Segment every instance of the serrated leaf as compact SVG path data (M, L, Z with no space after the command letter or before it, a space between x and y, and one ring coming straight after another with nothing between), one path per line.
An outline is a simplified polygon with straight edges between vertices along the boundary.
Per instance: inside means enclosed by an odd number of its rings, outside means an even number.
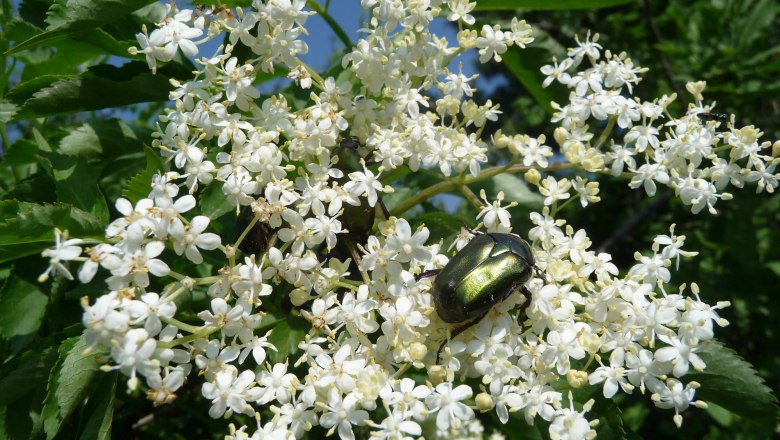
M144 6L154 2L154 0L59 0L52 5L47 13L47 30L25 41L14 46L7 54L11 54L34 47L44 45L50 45L59 40L77 36L82 33L102 26L123 17Z
M7 363L0 372L0 406L7 406L28 395L33 394L35 389L44 387L49 373L57 358L57 351L52 347L27 351L20 360L15 360Z
M38 331L45 313L49 298L39 289L38 285L32 284L18 277L12 277L0 288L0 334L5 340L16 336L33 334Z
M592 409L588 412L586 417L589 419L598 417L599 421L597 428L597 437L600 439L623 439L628 438L622 417L622 410L616 405L614 401L601 398L599 398L594 405Z
M46 154L43 160L47 160L53 178L54 178L58 202L70 204L77 208L92 214L100 221L104 223L108 223L108 207L98 185L101 169L87 162L79 157L71 157L58 154Z
M0 102L0 123L6 124L14 119L14 118L18 112L19 108L16 104L5 99Z
M87 347L86 343L83 336L66 339L59 347L59 360L52 370L48 383L48 394L45 400L42 416L45 431L48 439L53 438L59 431L65 421L81 404L96 378L100 374L98 358L100 354L96 352L84 356L83 352Z
M83 413L85 417L79 438L85 440L111 440L111 426L113 418L113 408L118 372L112 372L111 374L102 374L94 391L90 393L89 399Z
M686 375L687 381L695 381L701 384L696 394L697 399L713 402L747 419L774 428L775 418L778 412L777 399L752 366L731 349L713 341L705 345L698 354L707 365L704 371Z
M531 0L478 0L475 10L513 10L517 9L534 10L568 10L591 9L597 9L611 7L635 2L635 0Z
M2 164L9 167L33 164L38 162L38 145L29 139L23 138L15 141L9 147L2 158Z
M93 120L74 129L59 142L59 151L66 155L91 157L101 155L108 155L113 158L126 153L140 151L143 147L138 134L121 119L109 119L105 120Z
M151 184L153 176L164 166L161 158L152 148L145 146L144 151L146 159L146 167L142 172L131 178L123 192L123 197L127 198L133 204L144 198L148 197L151 190Z
M151 101L167 101L169 91L174 87L169 83L170 78L183 78L191 76L190 67L176 63L170 63L157 69L157 74L152 74L145 62L133 61L119 67L108 65L96 65L79 75L46 75L20 84L7 93L7 98L19 107L14 120L95 110Z
M0 226L0 262L7 261L29 255L39 253L44 249L51 247L54 241L54 227L69 231L72 237L102 237L104 225L93 215L65 204L38 204L14 201L0 201L0 219L6 219Z

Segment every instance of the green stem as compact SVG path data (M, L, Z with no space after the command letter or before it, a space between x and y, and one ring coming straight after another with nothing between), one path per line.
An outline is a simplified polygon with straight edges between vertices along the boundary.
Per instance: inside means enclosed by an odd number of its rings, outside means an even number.
M207 327L200 329L200 331L184 337L175 339L169 342L158 342L157 345L160 348L170 348L181 345L189 343L198 339L204 338L215 332L220 329L216 327ZM167 321L161 319L163 322Z
M601 148L602 145L606 140L609 136L615 125L617 120L617 116L610 116L608 123L601 135L597 141L595 147L597 150Z
M551 211L551 217L555 218L556 214L562 210L565 206L569 204L574 200L578 199L579 195L575 196L577 197L571 197L564 202L560 205L556 204L555 202Z
M185 323L173 318L168 318L160 317L161 321L167 324L171 324L182 330L186 331L193 334L197 334L203 332L203 330L209 329L208 327L206 328L196 326ZM215 332L218 329L214 328Z
M435 184L423 190L409 198L403 201L391 211L391 215L395 216L399 216L420 203L438 194L452 191L459 186L466 185L488 179L504 172L513 173L519 173L526 172L537 167L531 166L525 166L518 164L512 164L508 165L492 167L481 171L478 177L469 176L456 180L446 180ZM549 171L573 168L572 164L568 162L559 162L544 168L540 168L539 171Z
M465 185L461 185L459 188L461 192L468 202L469 201L477 210L481 210L484 206L484 204L482 201L469 187Z
M309 0L306 5L321 16L332 29L338 38L340 39L347 49L351 48L353 46L352 42L346 33L340 25L334 20L332 16L327 13L315 0Z

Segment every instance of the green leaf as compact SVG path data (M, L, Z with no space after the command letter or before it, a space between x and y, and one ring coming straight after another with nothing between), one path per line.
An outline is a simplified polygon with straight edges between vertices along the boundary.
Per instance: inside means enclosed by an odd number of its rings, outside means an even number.
M227 197L222 190L222 186L218 185L210 185L203 189L203 190L198 197L201 213L213 220L214 220L230 212L235 212L236 206L228 201Z
M91 214L65 204L38 204L14 201L0 201L0 219L6 219L0 226L0 262L8 261L41 252L42 250L53 246L54 238L53 229L69 230L71 237L103 237L104 224Z
M636 2L634 0L478 0L475 10L513 10L517 9L534 10L567 10L590 9L596 9L612 7Z
M111 440L111 426L113 418L113 410L118 372L113 372L108 374L102 374L94 391L91 393L83 412L85 418L79 438L83 440Z
M71 157L58 154L47 154L43 160L47 160L56 185L57 201L70 204L77 208L92 214L101 222L107 223L109 217L107 204L98 186L101 169L87 162L79 157Z
M685 378L700 383L702 387L697 390L696 398L706 401L711 401L747 419L773 428L778 410L777 401L770 388L765 385L764 380L757 373L752 366L732 350L717 342L710 342L698 353L707 365L704 371L686 375Z
M464 224L458 216L445 212L438 211L436 212L429 212L421 214L415 217L411 225L414 231L423 223L430 231L429 243L434 243L444 239L448 239L454 236L460 232L461 228ZM450 243L445 241L444 251L448 247Z
M57 41L67 38L72 38L126 16L137 9L154 2L154 0L58 0L52 5L47 13L48 30L16 45L6 53L11 54L37 46L50 45Z
M103 120L93 120L84 124L73 130L60 141L59 151L66 155L91 157L98 156L107 156L107 158L114 158L122 154L138 152L143 149L142 143L150 138L150 132L146 130L138 133L120 119L105 119ZM139 136L144 136L143 142Z
M7 93L7 98L14 104L19 106L13 120L17 120L95 110L151 101L166 101L172 87L168 78L185 78L191 75L190 68L182 64L170 63L159 68L155 76L144 62L134 61L119 67L104 64L94 66L79 75L46 75L20 84Z
M144 151L146 158L146 167L143 171L131 178L123 192L123 197L127 198L133 204L144 198L148 197L151 190L151 184L153 176L162 169L163 165L161 158L152 148L145 146Z
M39 159L38 154L38 145L30 139L22 138L16 141L9 146L8 150L4 151L4 155L2 158L2 164L9 167L34 164L37 164Z
M600 439L623 439L627 438L626 428L622 416L622 411L618 405L612 400L597 398L592 410L587 413L588 420L592 417L598 417L599 423L597 426L597 437Z
M489 200L495 200L499 192L503 192L505 204L513 202L517 202L518 206L512 209L512 211L517 210L529 211L534 210L541 210L543 203L543 197L536 192L531 190L523 178L519 174L504 173L491 177L490 179L474 184L478 195L480 189L484 189Z
M532 47L523 49L511 47L502 55L503 63L536 101L540 105L546 110L548 114L552 114L553 110L551 102L563 102L566 97L566 92L554 83L548 88L541 87L545 77L541 72L540 68L545 65L551 63L549 51L545 49Z
M37 284L32 284L19 277L10 277L0 290L0 334L5 339L9 339L15 336L29 335L37 332L41 325L48 302L48 297L40 289Z
M307 330L310 326L301 318L293 316L288 316L279 321L273 328L272 334L268 337L268 341L276 347L277 351L268 350L268 358L270 362L274 363L287 361L291 354L298 351L298 344L303 341Z
M12 360L3 366L0 376L0 406L7 406L26 396L34 394L36 389L44 387L46 383L49 372L57 359L57 352L52 346L28 351L19 359Z
M738 17L743 25L738 27L736 37L736 49L741 51L744 50L765 32L765 28L772 25L775 17L776 0L761 0L744 4L747 10L745 15Z
M6 124L14 119L19 109L18 105L5 99L0 100L0 123Z
M44 403L42 417L47 438L51 439L57 434L68 417L81 405L84 398L100 374L98 357L103 355L95 351L85 356L84 352L87 346L83 336L66 339L60 346L59 351L60 358L49 376L49 391Z
M773 272L776 276L780 277L780 261L769 261L765 263L765 264L768 269Z

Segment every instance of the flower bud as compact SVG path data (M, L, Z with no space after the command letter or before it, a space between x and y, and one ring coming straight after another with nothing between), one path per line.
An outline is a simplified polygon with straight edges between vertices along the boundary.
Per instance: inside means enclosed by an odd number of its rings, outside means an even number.
M534 185L539 185L539 183L541 179L541 175L538 170L534 168L535 169L531 169L527 172L526 172L524 176L525 180Z
M477 395L475 399L476 405L480 412L486 412L490 410L494 407L494 403L492 398L489 394L482 392Z
M312 299L308 292L302 289L298 288L293 290L290 294L290 299L293 305L297 307L301 306L308 301Z
M772 146L772 156L776 158L780 157L780 140L777 141L776 140Z
M446 371L442 366L438 365L434 365L428 369L428 377L430 382L435 386L445 381L446 379Z
M422 361L425 356L427 355L428 349L425 345L419 342L415 342L410 345L409 354L412 361Z
M696 101L701 101L704 99L702 93L706 86L706 81L699 81L697 82L690 82L686 83L686 90L691 93Z
M588 383L588 375L586 371L570 369L566 374L566 378L569 384L575 389L580 388Z
M569 136L569 132L563 127L559 127L555 129L554 134L554 138L559 145L562 146L568 138Z

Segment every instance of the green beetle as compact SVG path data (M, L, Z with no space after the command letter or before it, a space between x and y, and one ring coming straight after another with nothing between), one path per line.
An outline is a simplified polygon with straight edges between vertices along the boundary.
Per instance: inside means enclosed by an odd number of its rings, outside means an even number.
M429 276L436 276L430 292L433 297L435 309L443 321L451 324L465 323L452 331L451 339L477 323L497 304L519 289L526 299L518 313L519 322L531 301L531 294L524 286L531 276L533 270L537 270L529 243L516 235L505 233L479 233L451 259L442 269L425 272L419 275L418 279ZM437 352L437 363L446 341L445 339Z

